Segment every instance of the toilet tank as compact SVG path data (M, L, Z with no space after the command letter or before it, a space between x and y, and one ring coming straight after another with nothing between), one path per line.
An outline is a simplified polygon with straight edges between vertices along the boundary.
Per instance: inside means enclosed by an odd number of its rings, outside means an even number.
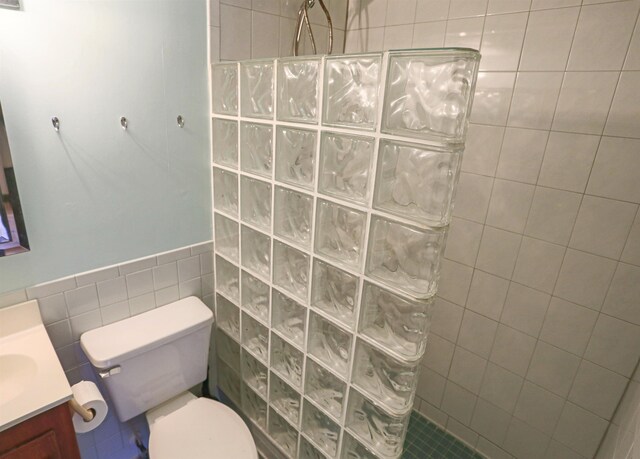
M103 381L120 421L126 421L158 405L205 380L207 372L208 354L213 312L197 297L189 297L178 301L82 334L80 341L83 350Z

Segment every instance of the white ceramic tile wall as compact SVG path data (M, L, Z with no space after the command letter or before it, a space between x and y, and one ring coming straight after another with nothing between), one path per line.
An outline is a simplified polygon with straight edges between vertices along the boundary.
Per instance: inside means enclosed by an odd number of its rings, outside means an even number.
M72 385L82 380L92 380L97 383L108 402L108 394L97 378L79 344L79 337L84 332L155 308L188 296L196 295L213 309L213 243L206 242L199 244L88 272L0 295L0 308L32 299L37 299L45 326L69 381ZM103 423L92 432L76 435L83 459L106 459L138 457L139 452L135 444L134 430L144 438L149 436L144 416L135 417L131 423L120 424L112 409Z
M640 36L639 1L569 0L351 0L348 14L346 52L376 51L391 48L462 46L479 48L483 55L454 215L442 270L441 285L419 389L416 408L488 457L593 458L612 419L609 435L598 457L627 457L638 422L638 380L629 382L640 356L640 103Z
M210 62L222 60L241 60L253 58L270 58L292 55L292 45L298 10L303 0L209 0ZM342 53L344 48L347 0L324 0L331 15L334 29L334 54ZM327 51L328 23L318 4L310 10L310 17L319 54ZM300 49L300 54L310 54L311 50L306 33Z

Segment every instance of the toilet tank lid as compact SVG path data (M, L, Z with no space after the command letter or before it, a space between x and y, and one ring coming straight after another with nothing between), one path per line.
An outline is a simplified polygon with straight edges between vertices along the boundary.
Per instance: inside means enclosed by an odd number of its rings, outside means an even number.
M135 356L155 348L186 335L198 329L209 326L213 321L213 313L200 299L192 296L126 319L83 333L80 338L81 346L93 366L97 368L109 368Z

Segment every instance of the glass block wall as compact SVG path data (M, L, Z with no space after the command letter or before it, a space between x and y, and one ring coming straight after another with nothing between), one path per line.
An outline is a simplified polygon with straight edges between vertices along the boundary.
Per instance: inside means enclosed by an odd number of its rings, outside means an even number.
M219 388L289 457L395 458L400 456L416 388L420 360L425 350L432 298L437 289L440 262L446 240L480 56L476 51L465 49L433 49L358 55L292 58L216 64L212 71L214 219L218 374Z

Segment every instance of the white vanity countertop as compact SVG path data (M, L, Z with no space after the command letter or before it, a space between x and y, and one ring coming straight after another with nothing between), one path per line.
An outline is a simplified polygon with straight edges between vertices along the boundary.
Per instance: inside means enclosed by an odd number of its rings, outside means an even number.
M39 311L37 301L34 300L17 305L0 309L0 432L5 430L23 421L63 403L72 398L71 388L45 329Z

